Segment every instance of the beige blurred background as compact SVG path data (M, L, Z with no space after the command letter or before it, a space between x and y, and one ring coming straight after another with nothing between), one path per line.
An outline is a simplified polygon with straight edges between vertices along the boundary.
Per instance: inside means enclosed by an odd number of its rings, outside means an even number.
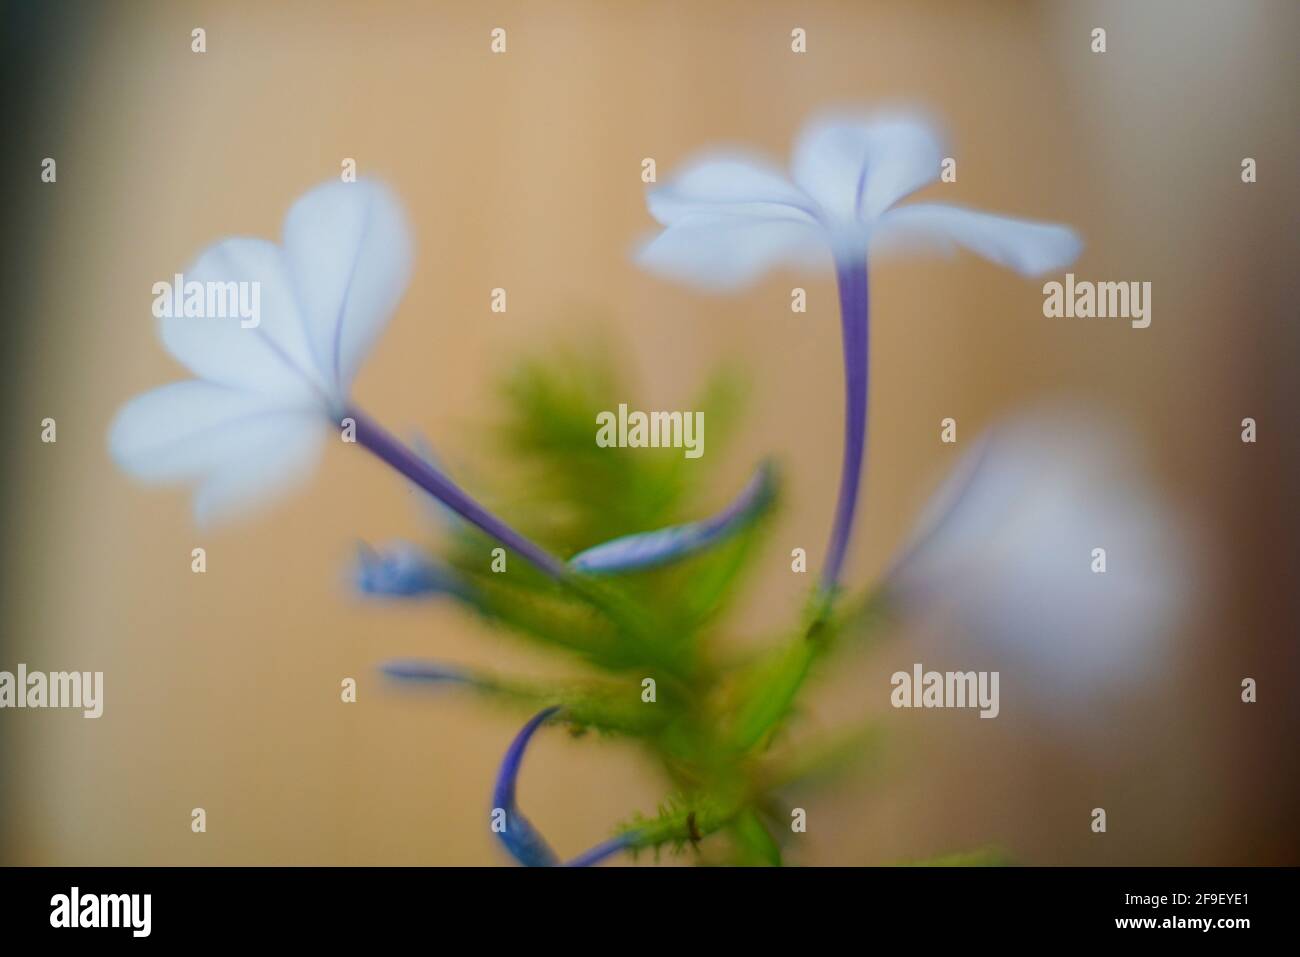
M1209 581L1163 680L1091 732L1010 713L992 730L953 714L900 717L885 707L890 655L850 658L813 699L812 728L878 710L891 733L883 764L809 800L809 833L790 850L795 864L881 864L998 844L1026 863L1297 863L1296 800L1296 418L1297 6L1293 3L875 3L627 2L610 3L174 3L101 5L68 28L80 39L50 63L42 146L58 159L58 186L39 188L19 365L5 413L23 427L8 459L3 668L104 670L105 716L93 722L69 712L0 712L4 864L484 864L502 860L486 825L491 778L520 718L458 697L393 694L373 671L384 657L422 655L527 673L558 668L446 604L374 608L351 597L342 577L355 542L418 534L406 486L376 464L331 448L310 486L270 513L207 535L194 530L185 491L139 489L112 468L104 446L109 418L129 396L184 376L154 338L150 288L215 239L236 234L276 237L290 202L354 157L362 174L385 178L405 201L418 239L418 267L408 293L356 385L357 401L396 429L420 428L448 460L490 470L475 430L492 412L494 381L519 356L592 325L605 329L634 365L647 408L682 408L717 362L736 359L754 376L752 411L719 473L718 500L768 451L786 463L790 495L735 628L757 635L797 615L807 582L789 574L789 548L823 549L838 472L841 395L834 285L782 273L739 295L712 298L641 274L627 253L648 228L639 163L653 156L662 175L708 144L750 143L783 160L804 117L825 105L915 101L947 120L960 175L943 199L1078 226L1088 243L1077 276L1153 282L1152 326L1043 320L1041 286L971 257L885 264L873 273L872 418L865 501L848 576L863 585L882 567L955 453L937 442L939 419L957 416L963 439L1022 403L1071 393L1112 408L1145 440L1166 499L1187 511L1212 560ZM632 811L652 812L665 786L629 744L540 735L520 783L524 808L562 854L593 844ZM1239 679L1261 679L1257 706L1238 703ZM57 446L35 443L42 417L58 419ZM1110 833L1089 833L1088 810L1109 808ZM1258 446L1236 439L1245 415L1260 420ZM789 288L808 287L809 313L790 313ZM489 30L508 29L508 54L489 54ZM359 680L358 704L339 703L342 677ZM1258 159L1259 183L1240 183L1241 157ZM508 288L508 314L488 311L494 286ZM207 548L208 574L190 573L190 549ZM1093 26L1108 29L1108 53L1088 51ZM807 30L808 54L790 53L791 28ZM190 833L192 807L207 809L207 834ZM194 26L207 29L207 54L189 52Z

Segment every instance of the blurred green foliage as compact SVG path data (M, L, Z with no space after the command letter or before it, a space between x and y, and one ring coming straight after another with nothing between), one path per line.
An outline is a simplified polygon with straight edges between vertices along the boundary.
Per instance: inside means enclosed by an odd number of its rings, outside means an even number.
M512 555L505 574L493 573L486 558L496 544L466 525L457 525L447 560L469 587L458 598L485 620L524 640L579 658L589 674L572 682L549 684L480 674L474 685L480 692L529 711L557 705L574 732L593 731L634 738L656 758L672 788L653 816L631 815L621 830L634 833L633 850L677 851L709 845L709 858L721 863L780 864L783 839L791 834L788 804L776 800L779 789L821 781L880 750L879 731L870 725L784 754L771 747L795 717L810 677L849 632L861 638L884 612L871 597L810 600L803 620L792 623L761 653L740 656L723 651L721 621L754 567L781 495L775 471L770 492L742 525L712 547L665 566L610 576L579 576L557 584ZM739 423L745 391L739 376L727 370L714 376L689 408L705 411L712 455L689 461L678 449L598 448L594 441L597 414L620 401L636 401L605 349L557 348L553 354L521 363L504 382L504 415L495 433L512 485L491 496L507 519L562 558L614 538L700 519L718 508L706 492L720 442ZM655 703L643 702L643 678L655 679Z

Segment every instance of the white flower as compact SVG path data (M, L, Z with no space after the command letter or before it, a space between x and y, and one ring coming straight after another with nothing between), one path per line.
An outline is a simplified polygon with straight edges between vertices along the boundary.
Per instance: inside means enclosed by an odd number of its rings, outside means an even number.
M111 455L123 470L145 482L196 482L195 516L204 525L259 500L265 500L307 475L320 455L330 422L336 427L348 408L349 386L403 293L410 273L411 243L403 212L389 190L372 182L322 184L298 200L286 216L282 247L263 239L231 238L207 248L184 274L187 282L259 282L261 323L245 329L238 320L178 316L160 319L161 342L197 378L168 385L136 397L120 410L108 433Z
M1078 236L1068 227L1003 217L950 205L927 203L896 206L902 199L938 179L945 151L933 127L918 116L897 114L863 118L832 114L812 121L796 140L788 176L762 158L746 153L712 153L696 159L669 182L649 191L649 211L666 228L641 248L638 261L653 272L720 290L746 285L772 266L824 267L860 263L867 252L933 250L950 253L958 245L1029 277L1058 269L1072 262L1082 249Z
M934 500L884 581L895 602L909 612L936 612L945 622L943 633L954 641L974 641L967 653L949 647L959 663L977 649L992 655L1027 687L1041 692L1045 699L1080 702L1144 677L1154 663L1165 660L1163 644L1171 635L1192 592L1193 554L1172 510L1147 481L1128 438L1094 415L1064 407L1023 414L991 431L966 457ZM1096 549L1105 549L1105 571L1101 567Z

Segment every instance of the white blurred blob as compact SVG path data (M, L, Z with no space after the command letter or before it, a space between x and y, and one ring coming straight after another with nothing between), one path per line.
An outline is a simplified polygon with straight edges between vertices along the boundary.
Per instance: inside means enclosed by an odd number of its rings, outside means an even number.
M1024 687L1040 705L1076 705L1126 688L1169 660L1170 642L1194 590L1192 556L1171 507L1145 479L1136 448L1124 434L1096 416L1068 406L1024 413L990 430L967 455L928 507L885 579L893 599L906 616L939 616L951 661L943 667L974 666L967 658L991 658L1004 669L1004 688ZM1106 572L1093 572L1095 548L1106 549Z

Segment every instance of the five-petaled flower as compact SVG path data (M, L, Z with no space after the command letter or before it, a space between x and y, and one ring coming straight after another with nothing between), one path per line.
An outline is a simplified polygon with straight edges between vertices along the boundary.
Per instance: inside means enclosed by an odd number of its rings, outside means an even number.
M838 585L858 497L867 422L868 326L867 253L964 247L1027 276L1060 269L1074 260L1082 248L1078 236L1065 226L1009 218L944 204L899 202L939 178L944 148L932 125L916 115L902 114L860 117L834 113L811 121L795 143L788 176L758 155L722 151L697 158L666 183L649 191L648 208L665 229L641 247L638 261L650 271L714 289L733 289L754 280L770 267L782 264L818 269L834 265L840 292L846 392L845 437L840 489L827 556L820 575L824 594L832 593Z
M286 488L311 470L333 425L346 415L350 386L366 354L388 321L405 288L410 270L411 243L403 212L388 190L374 182L321 185L298 200L286 216L282 245L256 238L229 238L210 246L185 272L187 279L201 283L258 282L261 287L263 321L255 328L242 328L238 322L177 316L160 319L160 336L166 349L198 378L164 386L134 398L120 411L110 431L109 446L118 466L142 480L196 482L195 513L201 524L211 523Z
M649 270L707 287L727 289L746 284L777 264L814 268L858 265L869 252L967 249L1029 277L1064 267L1082 251L1079 238L1069 227L1006 217L946 204L929 203L897 204L918 190L938 180L945 150L935 128L918 115L900 114L863 117L837 113L822 116L807 125L795 143L788 176L759 155L732 151L710 153L694 159L668 182L648 192L648 210L666 228L640 249L639 262Z
M208 248L186 273L189 280L201 283L259 282L263 321L248 329L235 322L179 316L161 319L163 345L199 378L158 388L126 403L110 428L109 447L120 468L143 480L157 482L196 481L195 514L202 525L271 497L301 478L314 466L328 431L350 419L357 442L469 522L510 547L555 578L567 573L562 563L479 505L434 466L426 454L417 454L350 403L349 390L361 364L403 295L412 265L411 241L402 208L386 188L371 181L320 185L297 201L286 216L283 247L261 239L232 238Z

